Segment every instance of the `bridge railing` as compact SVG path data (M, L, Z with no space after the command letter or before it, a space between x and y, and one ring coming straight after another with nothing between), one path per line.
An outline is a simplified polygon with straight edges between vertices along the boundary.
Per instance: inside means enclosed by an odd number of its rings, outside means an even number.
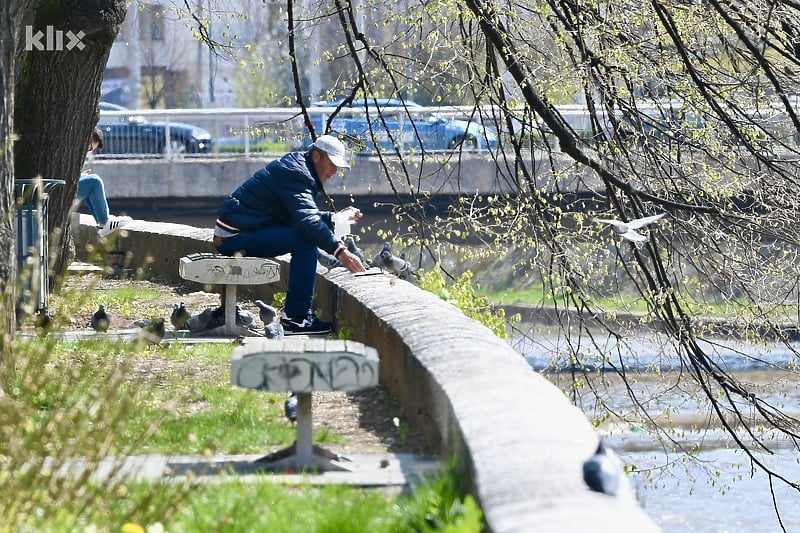
M221 158L282 153L306 147L311 143L311 137L299 107L287 108L249 108L177 109L100 111L100 124L106 136L106 148L95 155L100 158L139 157L192 157ZM482 127L493 136L501 138L510 134L495 108L467 106L443 106L439 107L415 107L398 112L396 108L382 107L383 114L395 117L386 121L395 141L406 142L405 137L421 136L427 151L439 151L457 148L436 138L442 132L425 129L432 117L469 122ZM799 136L783 111L771 109L770 113L751 111L737 119L744 134L751 137L763 148L775 153L797 153ZM638 107L640 116L637 120L618 118L619 127L641 127L647 135L665 137L685 135L688 130L712 123L689 114L685 116L676 111L674 116L665 117L663 108L645 105ZM563 105L556 108L566 124L585 140L613 139L612 124L601 111L593 123L588 107L580 105ZM529 139L532 147L559 150L558 143L547 126L519 110L513 113L511 129ZM334 111L333 107L307 107L308 115L320 131ZM363 110L344 108L336 115L340 126L349 118L366 118ZM376 135L385 137L381 123L374 112L369 118ZM602 131L596 132L598 124Z
M300 108L216 108L210 109L100 110L100 124L106 138L106 149L96 151L95 157L102 158L137 157L231 157L279 153L307 147L312 140ZM412 130L411 123L424 124L433 115L447 119L484 124L495 134L494 126L472 106L450 106L446 107L413 107L413 116L397 114L398 120L403 123L400 128L407 132ZM315 124L324 125L335 108L329 107L308 107L307 112ZM343 118L364 117L364 113L356 109L342 109L336 116ZM206 134L210 141L207 147L196 149L197 142L187 137ZM163 142L150 139L153 135L163 137ZM165 141L167 137L178 141L171 143ZM161 127L160 131L154 132L154 126ZM375 125L376 114L370 118ZM396 121L390 128L398 128Z

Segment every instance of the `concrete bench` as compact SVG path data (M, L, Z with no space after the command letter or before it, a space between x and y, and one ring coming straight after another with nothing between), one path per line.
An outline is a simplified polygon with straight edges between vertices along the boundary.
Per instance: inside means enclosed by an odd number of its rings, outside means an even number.
M225 325L209 331L205 334L212 335L217 334L225 336L260 336L258 333L237 325L236 318L237 286L242 285L258 285L280 281L280 267L278 263L269 259L254 257L232 257L223 255L207 253L198 253L182 257L179 263L179 275L186 280L205 284L224 285L225 289L224 295Z
M268 471L305 470L325 471L349 470L340 463L349 459L312 444L312 428L311 395L312 391L357 391L378 385L379 358L376 349L354 341L322 339L303 339L295 338L283 340L255 339L234 349L231 361L231 380L233 385L254 390L274 392L294 392L297 396L297 436L293 445L256 460L260 468Z

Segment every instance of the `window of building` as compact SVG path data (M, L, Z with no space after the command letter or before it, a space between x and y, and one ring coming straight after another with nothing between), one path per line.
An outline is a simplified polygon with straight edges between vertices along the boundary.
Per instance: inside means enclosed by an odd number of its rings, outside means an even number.
M139 13L139 32L140 40L161 41L164 39L164 10L162 5L147 5L142 7Z

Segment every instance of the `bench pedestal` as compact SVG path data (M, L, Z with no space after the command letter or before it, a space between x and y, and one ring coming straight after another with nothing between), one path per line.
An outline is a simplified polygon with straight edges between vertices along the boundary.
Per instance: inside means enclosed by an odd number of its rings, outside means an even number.
M311 392L301 392L296 395L298 403L296 427L297 433L296 441L290 446L264 456L255 460L259 470L282 472L290 470L337 471L349 471L349 469L339 463L351 460L345 456L336 454L312 443L312 415L311 411L312 397Z

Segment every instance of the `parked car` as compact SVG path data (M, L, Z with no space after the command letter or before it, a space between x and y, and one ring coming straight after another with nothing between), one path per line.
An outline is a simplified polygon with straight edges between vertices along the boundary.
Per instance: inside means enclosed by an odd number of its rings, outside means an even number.
M99 105L100 111L129 111L131 114L110 116L101 114L98 126L102 129L104 137L104 147L96 151L97 154L164 154L168 151L173 154L189 154L210 153L213 145L211 134L206 130L195 125L179 122L152 122L124 107L102 101ZM169 128L169 142L167 142L167 128Z
M395 99L356 100L342 109L332 121L330 134L343 138L356 145L363 152L394 151L396 146L401 152L416 151L437 151L458 149L481 150L497 147L498 141L497 131L476 122L448 118L438 113L431 113L415 102ZM324 133L329 114L313 114L311 119L317 134ZM320 103L315 106L336 109L343 100ZM303 146L308 146L312 141L307 136Z

